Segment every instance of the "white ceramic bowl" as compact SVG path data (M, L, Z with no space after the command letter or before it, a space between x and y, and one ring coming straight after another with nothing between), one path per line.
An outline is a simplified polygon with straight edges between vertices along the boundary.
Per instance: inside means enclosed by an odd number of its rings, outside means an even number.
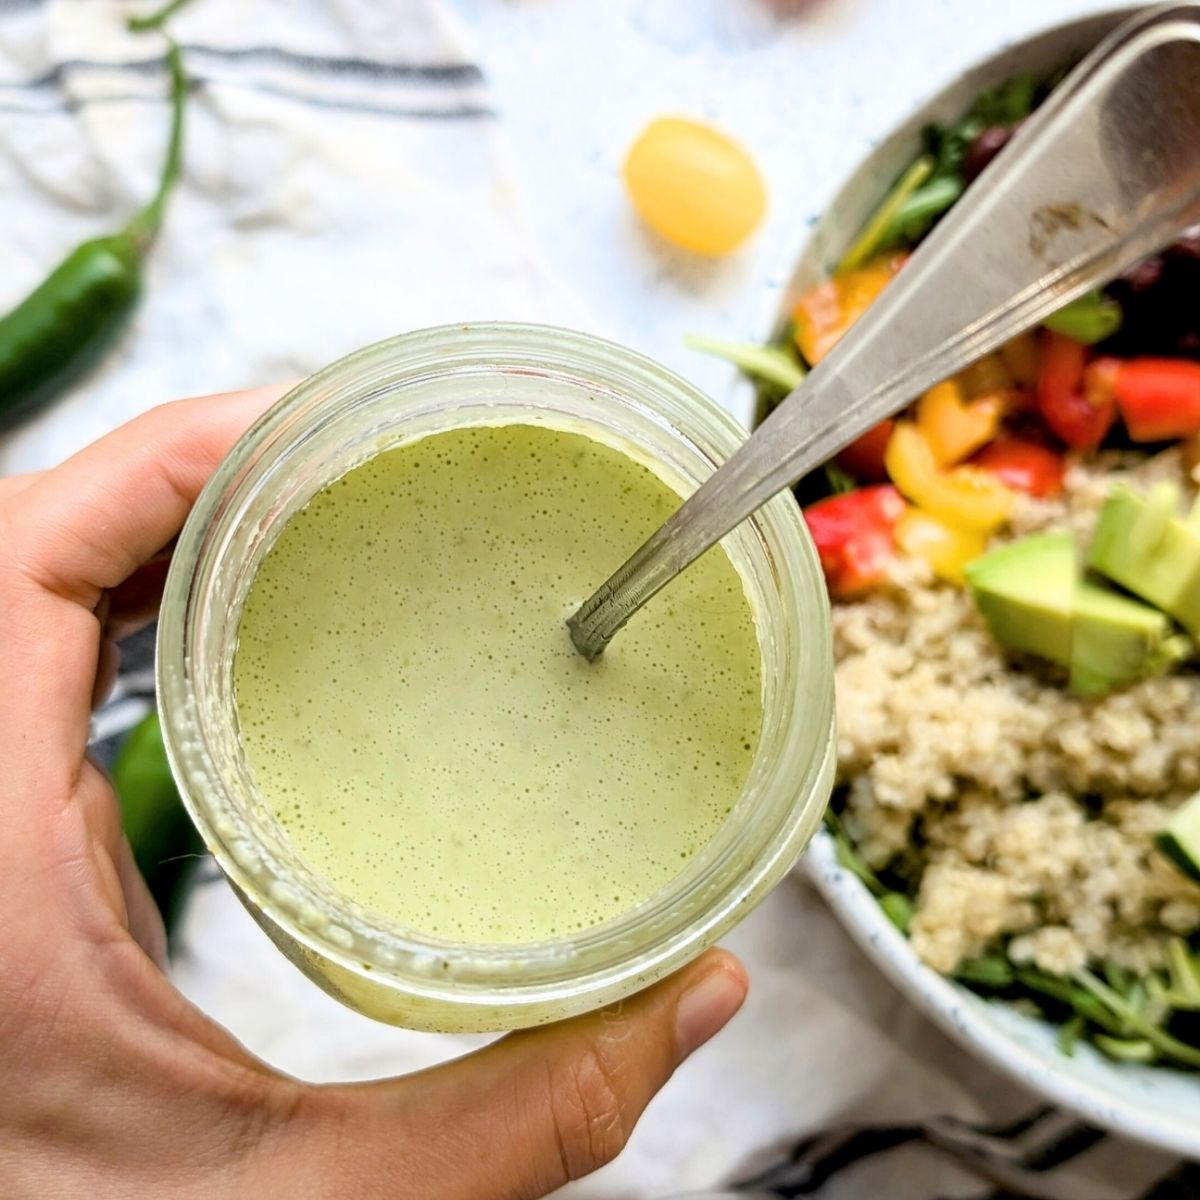
M1055 1027L1024 1016L1003 1004L988 1002L924 966L860 881L838 866L833 839L824 830L812 841L803 865L846 928L898 989L955 1039L1002 1072L1085 1119L1129 1137L1200 1159L1200 1077L1160 1068L1113 1063L1084 1044L1069 1059L1057 1050ZM799 293L829 275L831 268L901 170L919 153L921 128L932 122L943 122L960 116L980 92L1019 70L1049 71L1071 54L1088 50L1130 10L1123 9L1057 27L1006 49L971 70L927 103L882 141L845 183L825 215L799 250L796 267L773 323L778 332Z

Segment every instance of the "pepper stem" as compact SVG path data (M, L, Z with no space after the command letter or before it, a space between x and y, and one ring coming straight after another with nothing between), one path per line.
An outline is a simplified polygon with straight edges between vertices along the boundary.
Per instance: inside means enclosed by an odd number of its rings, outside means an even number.
M190 0L168 0L170 1L148 15L130 17L127 22L128 29L133 32L145 32L160 28Z
M161 225L169 196L179 176L182 159L184 112L188 81L183 68L182 56L177 45L172 40L168 46L166 60L170 76L172 115L168 145L157 191L153 198L128 224L124 233L138 243L139 249L145 249L153 240Z

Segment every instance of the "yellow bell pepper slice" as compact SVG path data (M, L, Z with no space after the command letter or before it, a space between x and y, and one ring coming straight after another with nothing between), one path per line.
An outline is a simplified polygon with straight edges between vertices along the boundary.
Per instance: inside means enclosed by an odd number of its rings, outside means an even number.
M907 253L897 252L884 255L860 268L836 275L818 285L800 297L793 310L796 343L805 360L811 365L817 364L879 295L907 258Z
M999 527L1009 515L1013 501L1013 493L987 472L967 466L944 469L939 466L931 445L912 421L897 421L885 454L885 467L898 490L919 507L957 526L982 532L989 532Z
M969 403L965 400L962 388L956 380L951 379L938 384L921 396L916 408L916 420L918 428L930 446L939 465L949 466L959 462L993 439L999 428L1005 407L1003 397L996 395L984 396Z
M897 546L905 555L925 561L938 577L956 584L963 583L965 565L982 555L987 547L987 535L980 531L959 527L933 514L911 506L899 518L894 528L894 535Z

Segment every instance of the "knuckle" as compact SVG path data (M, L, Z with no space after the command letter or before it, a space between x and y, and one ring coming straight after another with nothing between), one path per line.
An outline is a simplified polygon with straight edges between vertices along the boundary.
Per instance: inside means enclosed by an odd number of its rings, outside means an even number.
M587 1175L611 1161L625 1146L629 1133L623 1112L618 1068L601 1044L591 1043L552 1074L550 1100L556 1138L564 1177L570 1181Z

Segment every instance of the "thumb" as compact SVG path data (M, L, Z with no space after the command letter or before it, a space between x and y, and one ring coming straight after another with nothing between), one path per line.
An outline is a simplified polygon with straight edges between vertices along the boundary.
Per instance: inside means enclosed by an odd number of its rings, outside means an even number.
M320 1096L317 1138L305 1133L306 1150L321 1155L317 1176L337 1181L339 1197L418 1197L428 1200L533 1200L608 1163L622 1150L643 1110L683 1060L725 1025L740 1007L748 987L742 964L724 951L710 951L684 970L644 992L607 1009L558 1024L514 1034L457 1061L399 1080L326 1089Z

